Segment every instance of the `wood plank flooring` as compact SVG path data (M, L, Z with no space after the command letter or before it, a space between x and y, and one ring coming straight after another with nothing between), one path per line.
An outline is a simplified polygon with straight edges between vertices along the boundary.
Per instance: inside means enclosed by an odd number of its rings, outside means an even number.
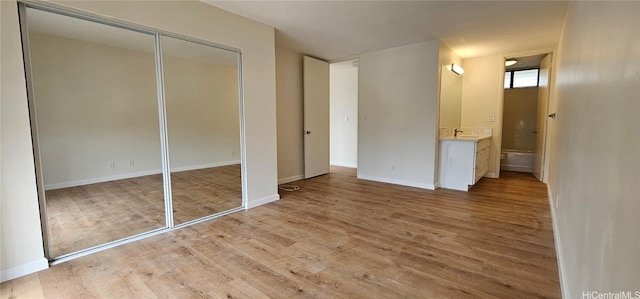
M355 170L333 167L331 174L296 182L302 189L292 192L284 192L280 201L233 214L57 265L49 269L1 284L0 298L154 298L512 298L559 298L560 294L551 222L546 187L528 174L503 173L500 179L483 179L468 193L441 189L432 191L355 179Z
M156 229L165 227L165 212L162 175L159 174L46 191L47 203L47 215L52 253L54 257ZM174 219L176 224L182 223L241 206L242 202L240 164L172 173L172 183Z

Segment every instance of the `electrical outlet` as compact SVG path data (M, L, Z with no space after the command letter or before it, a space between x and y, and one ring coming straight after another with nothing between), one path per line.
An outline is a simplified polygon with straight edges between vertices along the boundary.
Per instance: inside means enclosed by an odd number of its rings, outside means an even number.
M229 155L233 157L234 155L235 157L235 152L234 151L230 151L229 154Z
M116 162L114 161L109 161L108 164L108 168L112 169L116 168Z
M495 122L495 116L493 115L488 115L486 118L486 122Z
M131 159L127 162L129 163L129 167L134 167L135 163L136 162L132 159Z

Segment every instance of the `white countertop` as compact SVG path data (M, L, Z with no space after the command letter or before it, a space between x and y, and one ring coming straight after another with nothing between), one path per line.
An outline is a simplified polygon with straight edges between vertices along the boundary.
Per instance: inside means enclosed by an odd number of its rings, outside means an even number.
M451 137L444 137L440 138L440 141L453 141L472 142L477 142L481 140L487 139L493 137L490 135L479 136L473 135L461 135L457 137L449 136Z

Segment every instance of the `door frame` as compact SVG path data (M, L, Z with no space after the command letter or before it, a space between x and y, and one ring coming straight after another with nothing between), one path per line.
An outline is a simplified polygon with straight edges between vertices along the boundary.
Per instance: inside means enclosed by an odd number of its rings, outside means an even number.
M551 58L549 77L549 94L547 98L548 104L547 111L551 111L551 100L555 86L554 77L555 79L555 66L556 48L546 48L544 49L540 49L522 52L518 52L502 55L503 61L511 57L517 57L538 55L545 54L552 54ZM551 130L549 130L549 118L546 119L544 130L542 161L541 182L548 183L548 178L549 170L550 152ZM501 93L500 107L501 119L503 119L504 109L504 87ZM503 62L502 67L502 79L501 86L504 86L504 74L506 71L506 67ZM501 152L501 141L497 149ZM498 177L500 172L500 165L498 165ZM502 126L501 122L500 126Z

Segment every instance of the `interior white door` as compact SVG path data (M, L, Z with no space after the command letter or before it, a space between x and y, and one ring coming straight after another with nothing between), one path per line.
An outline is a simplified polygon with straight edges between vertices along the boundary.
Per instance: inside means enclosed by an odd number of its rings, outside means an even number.
M539 85L537 107L536 132L536 144L534 153L535 157L534 168L533 174L538 180L543 181L544 176L546 175L543 171L544 160L545 140L547 125L547 120L549 97L549 80L551 68L551 62L552 54L547 54L541 62L539 74Z
M327 62L305 56L303 62L304 118L304 160L305 178L309 178L328 173L329 171L330 146L329 101L329 65Z

